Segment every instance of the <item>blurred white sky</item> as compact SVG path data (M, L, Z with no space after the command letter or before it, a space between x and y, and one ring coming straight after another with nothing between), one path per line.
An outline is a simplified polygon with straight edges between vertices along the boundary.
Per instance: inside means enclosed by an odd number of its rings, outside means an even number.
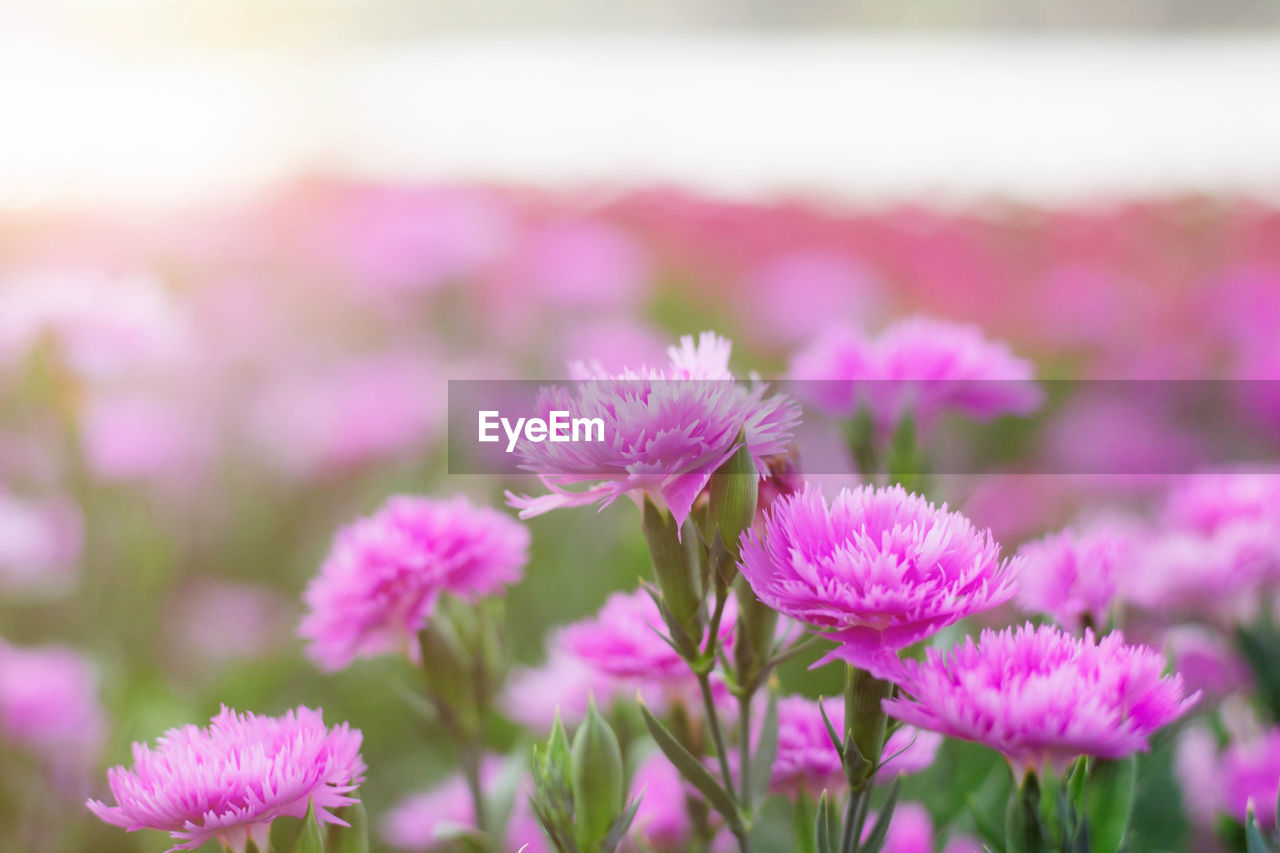
M838 36L589 36L438 37L392 47L322 45L230 50L142 50L17 33L0 34L0 206L91 200L158 202L235 195L305 172L326 171L394 178L497 180L563 186L668 182L741 197L793 192L864 201L921 197L962 200L987 193L1047 201L1128 193L1206 190L1280 197L1280 36Z

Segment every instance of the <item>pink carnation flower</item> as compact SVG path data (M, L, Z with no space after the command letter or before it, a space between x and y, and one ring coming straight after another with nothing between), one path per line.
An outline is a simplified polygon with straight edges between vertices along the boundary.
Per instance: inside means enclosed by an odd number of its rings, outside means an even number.
M616 682L564 647L561 635L552 640L549 656L542 666L517 669L508 678L500 699L503 711L509 718L534 731L550 733L557 713L565 725L571 726L583 720L588 709L588 701L593 695L598 705L607 706L627 689L624 682Z
M890 824L881 849L882 853L934 853L937 847L932 819L924 806L914 802L905 802L898 805L891 816ZM943 853L982 853L984 846L973 838L966 836L957 836L950 839L943 849ZM864 829L863 840L867 838L873 830L876 814L871 812Z
M822 790L843 791L846 782L839 754L832 742L823 717L823 710L838 734L842 732L844 721L843 702L838 698L823 703L797 696L782 698L778 704L778 748L770 782L770 791L795 798L802 790L816 797ZM932 764L943 737L935 732L920 730L912 726L902 726L888 738L882 751L882 763L877 775L878 782L883 784L899 776L919 772Z
M964 617L1003 603L1015 593L1009 562L1000 563L999 548L988 531L980 532L965 518L896 486L882 489L867 487L842 491L829 506L815 487L779 499L766 517L763 532L747 531L743 541L741 571L760 600L782 613L829 632L828 637L842 644L822 661L838 658L874 671L883 668L897 650L925 638Z
M83 544L83 520L79 507L67 499L55 498L33 500L23 499L0 490L0 588L6 591L39 592L61 591L70 585L78 568Z
M440 594L448 593L470 600L492 594L520 579L528 559L529 534L525 526L493 509L477 507L461 496L446 500L401 496L390 499L380 511L341 530L327 559L303 595L309 610L299 628L300 636L309 641L308 654L322 669L334 671L356 659L399 650L414 655L413 637L426 623Z
M1122 528L1106 525L1078 531L1068 529L1025 545L1019 551L1022 562L1018 580L1018 605L1024 612L1049 614L1061 625L1071 630L1081 629L1087 619L1092 626L1102 628L1107 624L1109 611L1118 589L1118 576L1122 566L1131 564L1132 541Z
M1180 738L1175 765L1176 773L1183 787L1188 810L1195 821L1203 826L1211 826L1216 815L1225 814L1242 823L1246 820L1249 806L1252 802L1255 818L1262 829L1268 832L1275 830L1275 804L1280 787L1280 728L1274 728L1236 739L1220 750L1212 732L1199 726L1188 729Z
M656 603L644 588L628 593L613 593L596 615L564 628L561 636L564 649L603 678L601 682L605 689L617 690L621 684L643 691L647 702L654 704L685 698L698 688L687 664L664 638L666 627ZM719 635L721 647L731 648L736 611L735 603L730 599L722 616Z
M948 653L928 649L926 661L901 661L894 679L906 695L884 701L885 712L903 721L953 737L979 742L1006 755L1017 775L1047 764L1060 772L1080 754L1116 760L1145 749L1151 732L1183 715L1200 696L1185 696L1180 676L1163 676L1164 656L1144 646L1127 646L1118 631L1099 640L1088 630L1081 640L1052 627L1026 625L1017 629L985 630L976 644L970 637Z
M80 797L89 767L98 756L105 732L105 714L97 697L97 677L87 661L75 651L59 646L19 648L0 641L0 741L10 747L26 750L47 762L57 782L68 790L77 790Z
M230 851L243 851L250 840L265 850L271 823L280 816L303 817L313 802L320 822L347 825L331 811L357 801L351 794L363 780L366 767L360 755L361 733L344 724L327 729L320 712L300 707L278 718L238 713L224 706L206 729L191 725L169 731L158 739L156 748L135 742L133 770L120 766L108 770L108 780L117 806L90 799L86 805L103 821L129 830L154 829L169 832L176 845L170 850L190 850L214 840Z
M695 343L692 337L683 337L678 347L668 348L669 364L665 369L642 368L609 375L599 364L574 366L575 388L549 387L540 392L534 415L547 419L551 411L568 411L570 418L600 418L604 424L604 441L560 443L522 441L518 446L526 469L538 475L551 494L538 497L508 496L523 518L541 514L556 508L611 503L622 495L647 496L669 509L681 524L714 471L737 450L737 435L742 431L759 470L764 471L766 458L786 452L800 412L796 404L784 395L766 396L767 386L758 382L749 387L736 384L728 368L731 343L707 331Z
M1280 473L1244 472L1216 472L1190 475L1180 480L1170 491L1165 508L1165 517L1170 527L1184 527L1200 533L1211 534L1237 522L1267 522L1280 525Z
M691 839L692 827L687 808L686 797L687 786L676 769L664 755L656 751L644 759L637 767L630 786L631 796L641 798L629 835L642 843L641 850L668 851L682 851L688 849Z
M790 374L795 380L824 380L805 384L812 403L838 418L854 415L861 404L869 406L878 425L886 429L910 413L924 426L945 410L956 410L981 420L1004 414L1028 414L1039 405L1042 395L1033 383L1033 365L1014 356L1005 344L987 340L977 327L923 317L912 317L892 325L873 340L846 326L833 326L794 357Z

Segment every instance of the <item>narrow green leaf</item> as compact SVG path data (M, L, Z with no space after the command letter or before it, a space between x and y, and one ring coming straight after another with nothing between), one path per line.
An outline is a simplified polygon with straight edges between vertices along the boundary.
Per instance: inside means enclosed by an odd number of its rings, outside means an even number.
M877 814L875 822L866 840L858 847L859 853L879 853L884 843L900 792L901 785L899 780L895 780L890 787L887 797Z
M325 835L316 815L314 801L310 801L308 808L294 846L294 853L325 853Z
M1257 824L1251 806L1247 816L1245 828L1247 853L1273 853Z
M844 735L838 732L830 720L826 712L820 696L818 701L820 712L828 734L831 743L837 753L843 756L844 750Z
M807 793L802 790L795 801L793 815L793 837L794 845L793 849L802 853L809 853L815 849L815 810L813 802Z
M347 827L336 825L330 826L329 839L329 850L333 853L368 853L369 847L367 813L363 802L358 801L337 811L337 816L348 823Z
M639 706L646 727L658 746L679 771L684 779L694 786L727 821L731 830L742 830L742 820L735 801L705 766L682 745L679 741L652 713L641 701Z
M643 796L642 794L631 801L627 807L610 828L600 845L601 853L612 853L622 842L634 819Z
M814 846L815 853L835 853L834 839L839 835L836 815L834 806L825 789L819 799L815 815Z
M770 691L760 736L756 744L755 751L751 758L751 802L756 808L767 794L778 747L778 703L776 694Z
M1092 768L1083 794L1084 814L1089 830L1091 846L1095 853L1117 853L1123 845L1127 831L1136 790L1136 760L1132 757L1122 761L1098 761Z

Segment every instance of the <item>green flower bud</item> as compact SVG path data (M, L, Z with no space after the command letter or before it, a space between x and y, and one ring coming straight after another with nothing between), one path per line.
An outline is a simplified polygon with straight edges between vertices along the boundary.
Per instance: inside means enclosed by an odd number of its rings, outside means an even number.
M643 509L643 531L648 545L657 583L664 603L681 630L696 643L703 633L701 610L703 594L696 539L691 530L686 531L682 541L674 518L669 511L661 510L646 496Z
M746 442L744 431L740 430L737 438L738 448L730 459L723 464L712 476L710 482L710 511L712 519L730 556L736 561L739 554L739 542L741 534L751 526L755 516L758 494L758 473Z
M586 717L576 732L571 749L571 782L577 827L576 837L579 845L585 852L594 849L605 836L624 808L624 774L621 750L615 734L591 700Z
M1047 848L1044 830L1040 814L1040 788L1035 772L1028 772L1011 795L1007 805L1005 823L1005 845L1008 853L1041 853Z

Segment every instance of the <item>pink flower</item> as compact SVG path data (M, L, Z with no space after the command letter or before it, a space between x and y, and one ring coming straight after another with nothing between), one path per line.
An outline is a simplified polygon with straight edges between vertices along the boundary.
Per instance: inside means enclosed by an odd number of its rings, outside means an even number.
M166 635L175 665L188 666L196 659L208 666L268 655L293 646L289 622L292 618L290 603L268 586L228 581L214 576L190 578L170 599L166 608Z
M473 800L464 777L458 772L432 788L406 796L386 814L381 825L381 835L389 846L407 851L453 850L450 840L456 832L475 828L475 812ZM527 798L518 785L506 828L503 849L528 853L550 853L550 847L528 804ZM503 789L504 766L499 758L490 756L483 760L480 770L481 782L489 792Z
M547 661L542 666L518 669L508 678L500 700L504 713L511 719L530 729L541 732L551 732L557 712L566 726L582 721L592 695L601 706L606 706L626 690L626 682L615 682L583 659L565 648L560 634L552 640Z
M80 559L83 539L83 522L79 507L69 501L60 498L27 500L0 491L0 588L9 591L59 591L69 586L75 574Z
M881 849L883 853L932 853L936 848L934 829L931 816L923 805L912 801L898 804L890 818L890 824ZM978 841L966 836L953 836L943 848L943 853L981 853L985 849ZM863 841L872 833L877 815L873 812L869 814L863 833Z
M692 828L686 805L686 786L675 767L659 752L654 752L643 760L637 768L630 786L631 796L641 798L630 832L631 837L640 840L644 850L679 851L687 849L691 838Z
M330 671L343 668L356 658L397 651L415 654L412 638L426 623L440 594L448 593L470 600L490 595L519 580L528 559L529 534L525 526L492 509L477 507L461 496L446 500L401 496L392 498L376 513L341 530L328 557L303 594L309 610L299 627L299 635L309 641L308 654L321 668Z
M1248 736L1234 739L1220 751L1212 732L1202 727L1194 727L1185 732L1179 742L1175 766L1191 816L1202 826L1210 826L1217 814L1225 814L1242 823L1246 820L1248 809L1252 803L1255 818L1262 829L1269 832L1275 829L1275 804L1280 787L1280 728L1273 728Z
M1024 612L1049 614L1060 624L1070 630L1079 630L1087 619L1092 626L1102 628L1107 625L1110 608L1117 593L1120 569L1132 563L1132 540L1123 526L1098 524L1080 531L1068 529L1023 546L1019 551L1022 562L1018 580L1018 605Z
M666 627L656 603L643 588L629 593L613 593L596 615L564 628L561 636L564 649L605 679L601 683L608 689L616 689L619 682L644 691L646 701L652 704L685 697L697 689L688 665L665 639ZM736 609L731 598L726 606L720 626L720 644L731 648Z
M767 387L759 382L748 388L734 383L728 368L731 343L709 332L701 335L696 345L692 337L683 337L679 346L668 348L669 364L665 369L648 369L608 374L598 364L574 366L575 388L551 387L540 392L534 415L548 419L550 411L568 411L571 418L600 418L604 424L604 442L559 443L522 441L518 446L527 470L537 474L552 494L536 497L509 495L509 502L527 518L560 507L610 503L625 494L639 501L644 494L670 510L678 523L682 523L713 472L735 452L737 435L744 430L747 444L761 471L766 458L785 452L800 413L797 406L784 395L766 396Z
M924 427L945 410L956 410L981 420L1004 414L1028 414L1039 405L1042 395L1032 382L1033 365L1015 357L1005 345L987 340L977 327L914 316L887 328L873 340L846 326L833 326L794 357L790 374L795 380L823 380L804 384L811 402L836 417L855 415L860 405L869 406L879 427L890 428L909 413Z
M312 802L320 822L347 825L331 811L357 801L351 794L364 779L365 765L360 755L361 733L344 724L327 729L320 713L301 706L279 717L241 715L224 706L206 729L192 725L170 730L158 740L155 748L135 742L133 770L120 766L108 770L108 780L117 806L90 799L86 805L102 820L128 830L153 829L169 832L176 844L171 850L192 850L214 839L230 851L243 851L250 839L264 850L272 821L281 816L303 817Z
M844 715L842 700L826 701L821 708L817 702L797 695L778 700L778 746L770 781L770 790L793 798L803 791L816 796L826 789L843 791L847 784L839 754L832 743L822 715L822 707L838 733L842 732Z
M1170 527L1184 527L1199 533L1212 534L1232 524L1262 522L1280 525L1280 473L1248 472L1214 472L1188 475L1175 484L1168 496L1164 515Z
M1179 624L1165 632L1165 642L1172 657L1173 667L1182 677L1188 689L1201 692L1210 697L1220 697L1252 687L1253 677L1249 665L1238 653L1233 645L1216 632L1192 624Z
M770 783L770 791L795 798L802 790L816 797L823 790L844 791L846 781L839 754L832 742L823 717L823 710L838 734L842 733L844 722L843 702L838 698L822 703L795 695L778 700L778 747ZM877 774L878 783L884 784L898 776L917 773L932 764L942 740L941 735L903 725L887 739L882 752L882 764Z
M0 641L0 741L12 747L27 750L45 760L59 783L72 790L84 784L84 776L100 750L105 732L105 714L97 697L97 677L87 661L75 651L61 646L19 648Z
M1185 696L1180 676L1163 676L1164 656L1144 646L1126 646L1122 635L1115 631L1099 640L1088 630L1081 640L1052 627L1026 625L1020 628L983 632L976 645L970 637L946 654L930 648L924 662L902 661L893 677L905 695L884 701L885 712L903 721L956 738L979 742L1006 755L1016 774L1048 764L1060 772L1080 754L1115 760L1146 749L1150 733L1183 715L1200 696Z
M765 520L763 532L744 533L741 572L760 600L786 615L828 632L828 636L842 645L824 659L840 658L873 671L882 668L897 650L925 638L964 617L1002 603L1015 594L1010 563L999 561L999 549L989 532L978 532L967 519L896 486L884 489L865 487L842 491L828 507L819 490L812 488L777 500Z

